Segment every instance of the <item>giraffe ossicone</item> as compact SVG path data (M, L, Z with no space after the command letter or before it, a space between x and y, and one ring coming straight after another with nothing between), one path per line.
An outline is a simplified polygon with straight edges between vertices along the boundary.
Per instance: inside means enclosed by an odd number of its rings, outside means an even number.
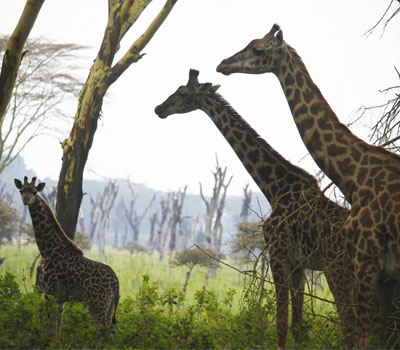
M357 283L355 292L357 316L358 348L363 349L368 346L370 336L377 335L390 340L391 344L400 340L400 319L393 317L394 307L391 300L400 300L400 293L398 285L400 280L400 156L390 152L381 147L368 144L353 134L337 117L310 76L302 60L295 50L283 40L283 34L279 26L275 25L263 38L253 40L242 50L221 62L216 70L227 75L234 73L261 74L270 72L276 75L281 85L300 135L310 154L324 173L336 184L352 207L350 213L342 227L342 231L347 250L352 258Z
M96 328L108 326L111 322L116 323L115 315L119 299L119 284L117 276L110 266L89 259L84 256L82 250L66 235L46 201L37 194L45 188L45 183L35 184L37 177L33 177L30 183L25 175L23 184L19 179L14 179L15 186L19 189L23 203L28 206L32 222L36 242L42 258L39 279L39 285L44 294L54 296L61 303L71 300L82 301L88 305Z
M292 322L291 326L295 341L299 343L303 306L305 269L324 271L330 288L334 296L340 318L346 348L351 349L354 344L354 315L352 294L354 281L350 258L344 251L343 239L340 235L340 227L348 214L348 210L336 204L323 195L315 178L302 169L290 163L268 144L217 92L219 86L208 83L199 84L198 79L199 71L190 70L188 83L180 87L160 105L155 108L156 114L161 118L178 113L186 113L199 109L206 113L223 135L267 199L271 206L271 214L265 221L263 229L269 252L271 269L275 284L277 303L277 320L278 348L285 349L288 324L289 293L291 293L292 315Z

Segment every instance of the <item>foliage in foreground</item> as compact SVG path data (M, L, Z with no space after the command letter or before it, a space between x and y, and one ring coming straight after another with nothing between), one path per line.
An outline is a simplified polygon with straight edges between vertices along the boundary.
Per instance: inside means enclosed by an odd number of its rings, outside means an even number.
M87 308L81 303L65 303L60 342L58 345L55 327L58 306L55 300L46 301L44 297L35 292L21 292L14 275L9 273L0 276L0 348L58 348L67 349L71 348L146 349L234 349L265 348L272 349L276 347L276 338L274 317L275 313L275 304L270 296L266 294L262 304L245 293L240 310L232 308L235 291L231 289L219 296L213 291L196 291L193 304L185 306L184 293L174 289L160 291L158 284L147 275L143 275L141 285L138 292L121 300L118 310L116 327L99 332L95 328ZM311 333L318 334L318 337L310 336L305 338L306 348L338 348L338 328L320 318L306 318L303 326ZM288 346L294 347L289 335Z

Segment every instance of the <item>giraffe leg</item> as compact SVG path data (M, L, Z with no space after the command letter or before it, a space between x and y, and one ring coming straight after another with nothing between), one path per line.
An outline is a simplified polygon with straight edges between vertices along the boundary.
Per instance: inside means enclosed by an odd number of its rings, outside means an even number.
M388 313L385 325L384 339L386 340L386 346L390 349L400 349L400 285L398 281L394 287L393 293L391 307Z
M381 268L377 259L372 258L363 260L359 259L355 263L355 276L357 281L356 296L356 310L358 338L357 343L358 349L364 349L368 346L369 338L373 335L378 335L378 330L382 329L382 319L380 316L376 291L376 280Z
M304 272L301 268L291 274L291 295L292 315L291 330L296 344L300 344L300 338L302 333L300 327L301 329L301 323L303 319L304 289L305 281L304 276Z
M325 274L329 287L334 297L339 318L343 336L343 341L344 349L349 350L354 349L355 345L355 311L354 306L349 306L354 304L353 296L354 284L354 273L345 268L340 271L336 270L327 270Z
M93 302L89 304L89 309L90 313L92 316L95 327L98 329L108 326L109 322L108 321L108 309L104 307L104 305L97 302Z
M57 310L56 330L57 334L57 342L59 343L61 338L61 334L62 322L64 311L64 307L65 303L63 302L61 302L58 307Z
M276 298L277 311L276 320L276 325L278 341L278 349L281 350L285 349L287 333L288 329L288 314L289 292L289 276L285 272L285 271L280 263L275 261L271 256L270 264L275 286Z

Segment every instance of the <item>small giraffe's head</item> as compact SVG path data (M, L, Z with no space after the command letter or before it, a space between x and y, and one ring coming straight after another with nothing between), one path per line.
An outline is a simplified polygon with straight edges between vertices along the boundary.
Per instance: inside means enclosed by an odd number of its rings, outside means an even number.
M28 205L33 203L35 200L37 193L43 190L45 186L45 183L39 183L36 187L35 185L36 177L33 177L31 182L29 183L28 184L28 179L25 175L24 179L24 183L17 179L14 179L15 186L20 190L21 197L24 205Z
M261 74L268 72L278 72L282 61L286 54L285 42L283 40L283 35L280 27L276 24L274 24L270 31L263 38L253 40L242 50L230 57L222 61L217 67L217 71L226 75L234 73Z
M190 112L200 108L201 102L200 103L201 98L211 92L213 93L217 91L220 86L209 83L200 84L197 79L200 71L190 69L188 83L180 87L160 105L155 108L155 113L161 118L165 118L169 115L179 113L181 114Z

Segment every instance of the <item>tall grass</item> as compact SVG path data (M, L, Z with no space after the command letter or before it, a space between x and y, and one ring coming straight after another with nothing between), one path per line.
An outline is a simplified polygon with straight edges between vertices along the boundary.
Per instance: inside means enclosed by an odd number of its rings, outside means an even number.
M135 295L139 290L144 275L149 275L153 281L157 281L160 291L167 291L171 289L182 290L183 285L186 277L187 268L183 266L169 268L166 259L159 261L157 253L150 257L147 253L140 252L131 255L127 250L119 250L107 247L106 251L107 261L106 263L112 267L118 276L120 284L120 294L122 299L126 297ZM10 245L2 246L0 253L0 257L5 257L5 261L0 267L0 274L5 274L5 272L9 272L15 275L20 286L27 291L32 291L36 276L36 268L31 279L29 273L30 269L35 258L38 254L38 250L36 244L28 244L22 246L20 251L15 245L11 246ZM236 291L235 302L240 298L240 294L243 289L243 282L239 283L238 273L226 266L222 265L218 270L216 278L210 278L208 282L207 289L219 294L225 293L228 289L232 289ZM207 271L204 267L200 267L196 266L191 275L186 295L186 303L191 304L195 293L203 288ZM104 262L103 258L99 257L96 246L89 251L85 252L85 256L94 260Z

